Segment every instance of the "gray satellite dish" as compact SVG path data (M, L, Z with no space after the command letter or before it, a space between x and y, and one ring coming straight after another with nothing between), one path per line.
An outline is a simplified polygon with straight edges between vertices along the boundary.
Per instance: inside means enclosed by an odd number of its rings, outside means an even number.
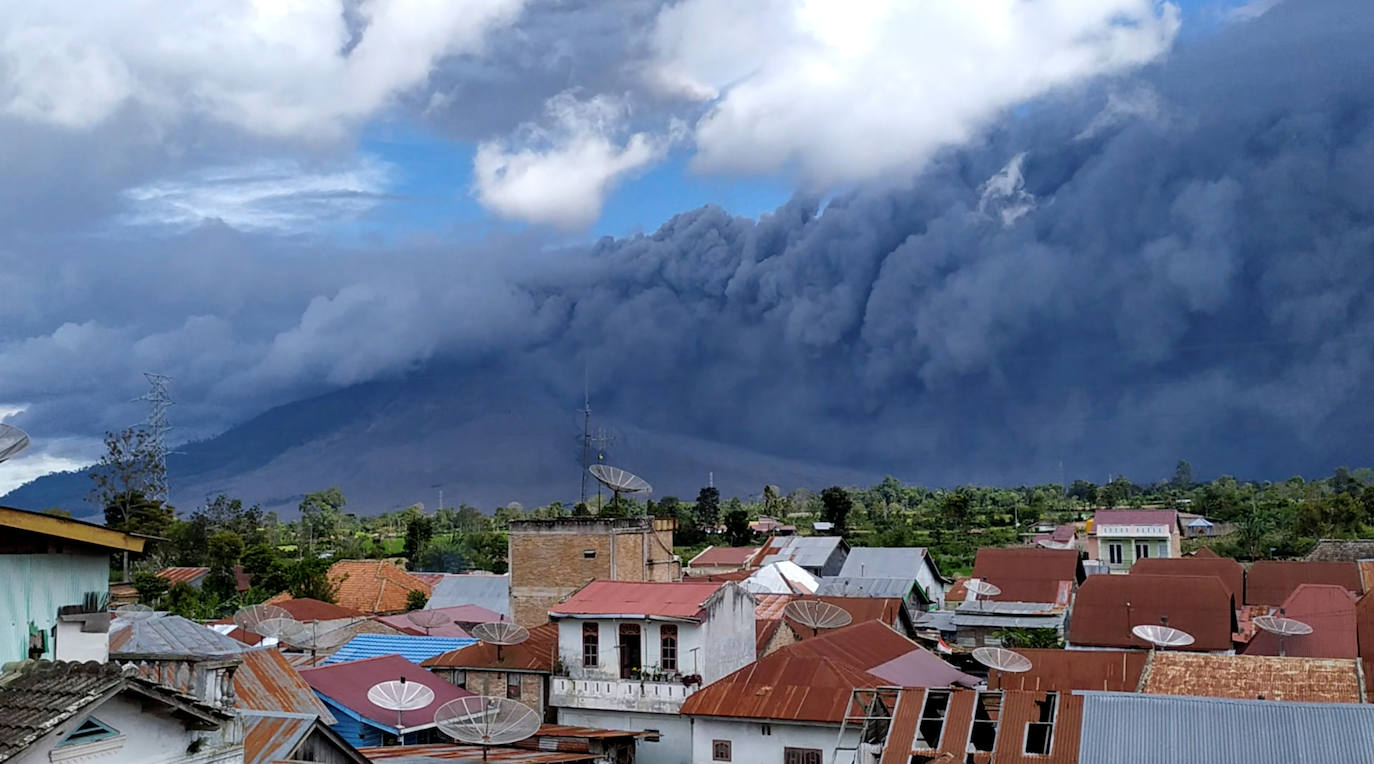
M274 634L264 633L264 630L271 630L281 625L280 621L294 621L289 612L282 608L273 605L259 604L246 607L239 610L233 615L233 623L245 631L262 636L277 636ZM275 622L265 626L266 622Z
M965 581L965 589L972 594L974 603L979 602L979 596L990 597L1001 594L1001 588L980 578L971 578Z
M795 600L786 604L783 610L783 616L791 619L802 625L812 629L814 637L821 629L834 629L849 625L853 619L849 612L838 606L818 600Z
M373 686L367 691L367 699L377 707L398 712L396 728L398 737L404 734L402 720L403 712L425 708L434 702L435 694L432 689L419 682L409 682L403 677L398 680L383 681Z
M435 724L445 734L457 741L484 746L483 758L486 759L486 746L508 744L527 739L538 731L541 725L540 717L531 709L517 701L491 696L469 696L446 703L435 712Z
M1286 640L1290 637L1304 636L1312 633L1313 629L1310 625L1294 619L1272 615L1256 616L1252 622L1259 628L1278 637L1280 646L1279 655L1286 656Z
M255 633L265 638L274 639L280 642L289 642L292 638L304 633L305 626L292 618L267 618L258 622Z
M16 456L25 450L30 444L29 436L22 430L9 424L0 423L0 464Z
M529 631L522 626L511 622L499 621L475 624L470 630L470 634L481 642L494 645L497 649L497 661L501 660L502 647L524 643L529 637Z
M1014 651L998 647L980 647L972 650L972 657L978 662L988 668L1010 673L1020 673L1028 671L1032 666L1031 661L1023 655Z
M407 614L407 619L416 626L424 629L427 636L432 628L436 628L453 623L452 618L443 612L436 610L417 610Z
M294 647L307 650L311 653L310 665L314 665L316 653L321 650L327 650L341 644L351 636L352 632L348 627L358 621L351 621L346 626L332 628L321 631L317 620L309 623L302 623L302 629L299 633L288 636L284 641Z
M1184 647L1194 643L1194 639L1190 634L1178 629L1158 624L1143 624L1132 627L1132 633L1137 637L1155 646L1164 648L1173 647Z
M651 485L637 476L623 469L602 464L589 466L588 471L602 484L612 490L614 499L618 504L619 496L623 493L629 494L646 493L652 492Z
M1051 539L1042 539L1035 542L1039 547L1057 550L1068 549L1072 548L1071 544L1055 541Z
M146 605L137 603L132 603L114 609L115 618L129 621L142 620L156 615L156 611L152 608Z

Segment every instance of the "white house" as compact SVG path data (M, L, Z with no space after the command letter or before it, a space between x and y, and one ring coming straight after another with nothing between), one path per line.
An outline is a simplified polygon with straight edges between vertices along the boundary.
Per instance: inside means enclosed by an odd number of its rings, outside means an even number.
M755 599L734 582L679 582L675 583L592 581L548 613L558 627L558 659L551 682L549 702L561 724L612 729L656 731L658 740L640 740L636 760L644 764L686 764L690 761L692 734L690 721L679 713L683 703L697 690L752 662L755 655Z

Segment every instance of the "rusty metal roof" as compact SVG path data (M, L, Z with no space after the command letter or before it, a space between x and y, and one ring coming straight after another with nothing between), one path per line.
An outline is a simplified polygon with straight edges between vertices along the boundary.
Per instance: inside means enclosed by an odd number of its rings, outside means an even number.
M1046 755L1031 755L1024 752L1025 733L1029 722L1040 720L1037 702L1043 702L1050 693L1033 691L1007 691L991 693L996 700L997 737L991 753L966 753L970 733L977 708L978 690L953 690L949 699L939 739L926 745L918 737L918 724L927 693L926 689L909 688L900 690L879 764L906 764L915 756L922 756L932 762L966 762L1012 764L1034 762L1038 764L1077 764L1082 724L1083 698L1069 693L1058 693L1050 753Z
M302 714L278 715L251 715L244 716L244 764L266 764L287 758L320 721L317 716Z
M112 657L123 654L171 654L198 657L237 654L248 648L244 643L221 634L210 628L177 615L159 613L151 617L137 619L115 618L109 632L109 651Z
M1147 558L1136 561L1130 569L1130 575L1212 575L1218 577L1234 597L1237 604L1244 602L1245 582L1245 570L1241 564L1230 558L1197 556L1178 558Z
M444 653L422 661L420 665L429 668L440 668L512 670L550 673L557 655L558 645L558 624L552 623L529 629L529 638L523 643L501 647L499 661L496 646L485 643L478 643Z
M610 616L657 617L687 619L701 619L705 602L722 589L723 583L690 581L676 582L629 582L597 580L586 585L563 602L550 609L550 616Z
M1141 691L1150 694L1308 702L1358 703L1363 701L1363 689L1357 660L1246 655L1221 655L1164 651L1155 651L1147 666Z
M482 746L440 743L416 745L367 747L359 748L358 752L372 761L391 761L407 764L422 764L430 761L455 762L513 762L517 764L562 764L576 762L596 762L600 754L564 752L549 752L501 746L482 747Z
M1235 613L1232 595L1217 576L1097 575L1089 578L1079 588L1074 605L1067 642L1077 646L1132 648L1147 648L1148 644L1131 634L1132 627L1143 624L1158 624L1167 617L1169 626L1183 630L1195 638L1192 649L1203 651L1229 650L1233 647L1232 638Z
M432 591L430 585L406 572L395 564L384 560L341 560L330 566L328 573L329 581L338 587L334 598L339 605L371 614L397 613L407 611L407 601L410 591L421 591L428 597Z
M1288 561L1263 560L1254 563L1247 572L1245 604L1280 606L1298 586L1305 583L1341 585L1357 596L1363 593L1363 588L1358 564L1352 562Z
M1093 650L1089 651L1050 649L1016 649L1032 663L1029 671L1018 673L989 670L989 688L1011 690L1051 690L1055 691L1092 690L1136 691L1148 654L1139 650Z
M1295 619L1312 627L1312 634L1289 637L1282 642L1283 652L1290 656L1322 658L1354 658L1360 655L1357 631L1357 613L1356 600L1345 587L1334 585L1302 584L1297 587L1282 605L1281 612L1286 617ZM1276 635L1256 629L1242 651L1248 655L1279 655L1281 644Z
M272 648L245 651L242 655L242 663L234 674L234 689L239 709L311 714L319 716L330 726L337 721L324 704L283 654Z
M155 575L168 581L169 586L179 583L185 583L189 585L198 587L211 569L207 567L169 567L161 570ZM236 592L244 592L251 588L251 576L246 573L241 565L235 565L233 571L236 581Z
M1002 590L1000 594L986 598L993 601L1051 603L1064 599L1075 583L1082 582L1085 578L1077 551L1066 549L1048 549L1036 547L1017 548L982 548L977 551L972 575L994 584ZM1061 582L1070 582L1066 588Z

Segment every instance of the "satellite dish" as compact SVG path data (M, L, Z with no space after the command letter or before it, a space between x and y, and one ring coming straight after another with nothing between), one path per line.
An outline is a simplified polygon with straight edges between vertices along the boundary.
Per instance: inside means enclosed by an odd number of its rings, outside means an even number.
M310 665L314 665L316 653L321 650L327 650L341 644L351 636L352 632L348 627L357 621L350 622L347 626L333 628L320 632L318 620L307 624L302 622L300 632L288 636L283 640L292 646L310 651L311 655Z
M426 685L416 682L409 682L403 677L398 680L383 681L373 686L367 691L367 699L376 706L397 712L397 722L396 727L398 736L403 735L402 716L405 711L423 709L435 701L435 692Z
M635 494L652 492L652 487L647 482L635 475L623 469L603 464L595 464L588 468L589 472L601 483L612 490L614 499L618 504L619 496L623 493Z
M292 618L267 618L258 622L255 633L265 638L273 638L280 642L289 642L291 638L303 633L305 629L304 625Z
M485 746L509 744L523 740L535 734L541 726L540 716L528 707L516 701L498 697L477 695L461 698L445 704L436 711L435 723L444 734L461 742Z
M114 609L114 613L117 619L123 619L129 621L142 620L153 616L157 613L154 609L146 605L138 603L132 603Z
M452 618L443 612L436 610L418 610L407 613L407 619L416 626L425 630L427 636L431 629L453 623Z
M521 644L529 638L529 631L522 626L511 622L497 621L476 624L470 629L469 633L483 643L495 645L497 649L497 660L501 661L501 650L502 646Z
M25 450L30 444L29 436L22 430L9 424L0 423L0 464L16 456Z
M1181 630L1158 624L1143 624L1132 627L1132 633L1137 637L1157 647L1183 647L1193 644L1194 640L1193 636Z
M1001 594L1001 588L980 578L970 578L965 581L965 589L973 595L973 600L976 604L980 596L987 597L991 597Z
M811 628L814 636L822 629L833 629L849 625L853 619L849 612L838 606L819 600L794 600L786 604L783 610L783 616L791 619L804 626Z
M1051 539L1043 539L1036 541L1037 545L1043 548L1050 549L1059 550L1072 548L1070 544L1062 542L1055 541Z
M980 647L972 650L972 657L978 662L988 668L1010 673L1020 673L1028 671L1032 666L1031 661L1023 655L1014 651L998 647Z
M291 629L281 622L286 621L294 621L289 612L282 608L274 605L259 604L243 608L236 612L233 617L233 622L244 631L266 637L278 637L277 632L285 632Z
M1279 656L1286 656L1286 640L1290 637L1304 636L1312 633L1313 629L1310 625L1294 619L1272 615L1256 616L1252 622L1259 628L1278 637L1280 646Z

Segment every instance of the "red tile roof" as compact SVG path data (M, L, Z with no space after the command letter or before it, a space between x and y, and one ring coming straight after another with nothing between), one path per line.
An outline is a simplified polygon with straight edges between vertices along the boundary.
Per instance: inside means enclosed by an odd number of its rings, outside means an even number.
M1244 602L1245 572L1243 566L1234 560L1227 558L1198 556L1179 558L1149 558L1137 560L1130 569L1130 575L1212 575L1221 579L1238 604Z
M401 678L427 686L436 694L435 702L426 708L403 712L401 717L403 726L408 728L433 726L435 709L452 700L473 695L399 656L393 654L311 668L298 669L299 674L314 690L340 705L372 721L389 728L394 728L397 720L396 712L376 706L367 699L368 690L379 682Z
M1282 561L1265 560L1254 563L1247 573L1245 603L1250 604L1280 606L1298 585L1305 583L1341 585L1357 596L1363 592L1358 564L1351 562Z
M1031 668L1028 672L1010 673L994 670L989 671L989 688L994 689L1071 691L1075 690L1136 691L1149 653L1138 650L1100 650L1016 649L1031 661Z
M710 546L689 561L688 566L744 566L759 551L759 547L732 547Z
M328 571L328 578L337 588L335 599L339 605L371 614L397 613L407 610L408 595L412 591L421 591L428 597L431 593L431 586L412 576L393 563L382 560L342 560L333 564Z
M275 649L268 648L247 651L242 654L242 665L234 672L233 683L238 708L261 711L316 714L331 726L336 720L311 688L282 653Z
M1094 515L1093 532L1095 536L1100 525L1167 525L1175 535L1178 531L1176 510L1150 509L1112 509L1110 510L1097 510Z
M1233 622L1235 618L1233 598L1219 578L1212 576L1104 575L1090 576L1079 588L1071 617L1068 641L1076 646L1145 648L1149 645L1131 634L1132 626L1144 624L1159 624L1162 617L1167 617L1169 626L1183 630L1195 638L1192 649L1200 651L1232 650Z
M1143 693L1243 699L1265 699L1279 701L1359 703L1363 700L1358 661L1350 659L1240 655L1219 655L1165 651L1157 651L1152 655L1142 688Z
M723 587L724 583L691 581L675 582L628 582L597 580L588 584L569 597L566 601L551 608L550 616L608 616L617 615L690 619L702 618L704 604Z
M498 661L496 647L485 643L479 643L438 655L420 663L425 668L471 668L501 670L515 670L547 673L551 672L558 648L558 626L555 622L529 629L529 639L520 644L502 647Z
M1356 658L1359 654L1356 599L1344 587L1332 585L1302 584L1297 587L1282 606L1282 615L1301 621L1314 629L1311 634L1287 638L1283 643L1285 655L1321 658ZM1279 655L1280 641L1276 635L1257 629L1242 652L1248 655Z
M987 581L1001 588L1001 594L986 599L1005 602L1055 603L1064 597L1067 591L1062 582L1070 582L1067 588L1070 592L1073 584L1083 579L1077 551L1066 549L1059 550L1031 547L1027 548L979 548L975 558L973 577Z

